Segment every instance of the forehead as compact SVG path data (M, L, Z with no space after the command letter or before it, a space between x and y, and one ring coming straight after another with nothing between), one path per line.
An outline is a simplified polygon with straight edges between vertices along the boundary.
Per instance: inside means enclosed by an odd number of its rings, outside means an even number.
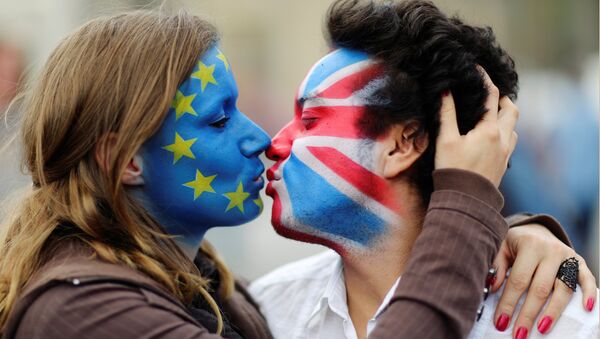
M306 76L299 89L298 94L298 98L309 98L319 96L324 92L329 91L329 96L338 97L342 97L343 93L335 92L331 93L331 89L335 84L338 87L355 87L360 81L364 83L372 79L375 75L376 62L372 59L366 53L359 51L342 48L331 52L315 63Z

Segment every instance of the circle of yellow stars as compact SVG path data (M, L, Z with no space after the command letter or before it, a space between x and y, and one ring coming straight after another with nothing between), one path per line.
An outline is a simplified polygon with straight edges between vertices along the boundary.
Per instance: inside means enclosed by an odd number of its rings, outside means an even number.
M191 149L192 145L197 141L198 138L184 139L175 131L175 139L173 143L165 146L161 148L173 153L173 166L183 157L197 159ZM172 103L172 107L175 113L175 120L177 121L186 114L194 116L198 116L198 114L192 106L197 94L192 94L187 96L177 89L176 95ZM192 188L194 192L194 201L200 197L203 193L216 193L211 184L218 174L206 176L197 168L194 180L184 183L183 186ZM203 92L209 84L219 86L214 76L216 65L214 64L208 66L201 61L198 61L198 70L192 73L190 77L196 79L200 80L201 90ZM221 194L229 200L225 213L235 208L244 214L244 202L251 195L244 191L242 182L240 180L235 191ZM229 72L230 66L228 60L219 49L216 57L221 61L227 72ZM263 209L263 203L260 197L251 201L259 207L261 212Z

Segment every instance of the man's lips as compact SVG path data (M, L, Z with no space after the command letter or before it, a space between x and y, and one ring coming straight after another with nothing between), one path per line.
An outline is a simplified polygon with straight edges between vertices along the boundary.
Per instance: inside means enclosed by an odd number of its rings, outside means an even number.
M267 170L267 179L270 181L276 181L281 179L281 175L279 174L278 167L278 163Z
M280 163L277 163L267 170L267 178L268 182L265 191L267 195L273 198L275 197L276 191L272 186L274 181L278 181L281 179L281 175L279 171L279 167Z

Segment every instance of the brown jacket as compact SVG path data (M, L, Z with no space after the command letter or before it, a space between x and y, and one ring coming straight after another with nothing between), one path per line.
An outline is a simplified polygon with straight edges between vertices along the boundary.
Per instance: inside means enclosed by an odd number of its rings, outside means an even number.
M507 230L507 224L498 212L503 204L502 196L488 181L477 175L459 170L443 170L434 172L435 189L421 233L414 247L409 264L390 304L370 338L457 338L466 336L471 327L482 296L485 275ZM77 242L70 241L31 279L12 312L2 338L52 339L57 338L188 338L215 339L220 337L208 331L201 315L195 314L149 277L123 266L107 263L90 257L91 251ZM237 283L234 297L219 303L223 312L235 331L245 338L271 338L267 325L250 297L241 285ZM552 223L537 216L520 216L513 219L517 225L537 218L548 225ZM558 225L550 225L550 229L568 243L568 239Z

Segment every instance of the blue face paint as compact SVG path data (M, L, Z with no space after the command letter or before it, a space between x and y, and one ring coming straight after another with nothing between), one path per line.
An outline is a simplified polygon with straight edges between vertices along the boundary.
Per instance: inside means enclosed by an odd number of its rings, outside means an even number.
M264 166L258 157L270 144L269 136L235 107L238 94L236 83L226 58L216 46L205 53L197 63L190 76L178 89L172 105L161 127L142 147L144 184L142 188L145 205L170 234L183 235L184 244L198 245L205 233L210 227L239 225L257 217L263 208L259 192L264 184L262 177Z

